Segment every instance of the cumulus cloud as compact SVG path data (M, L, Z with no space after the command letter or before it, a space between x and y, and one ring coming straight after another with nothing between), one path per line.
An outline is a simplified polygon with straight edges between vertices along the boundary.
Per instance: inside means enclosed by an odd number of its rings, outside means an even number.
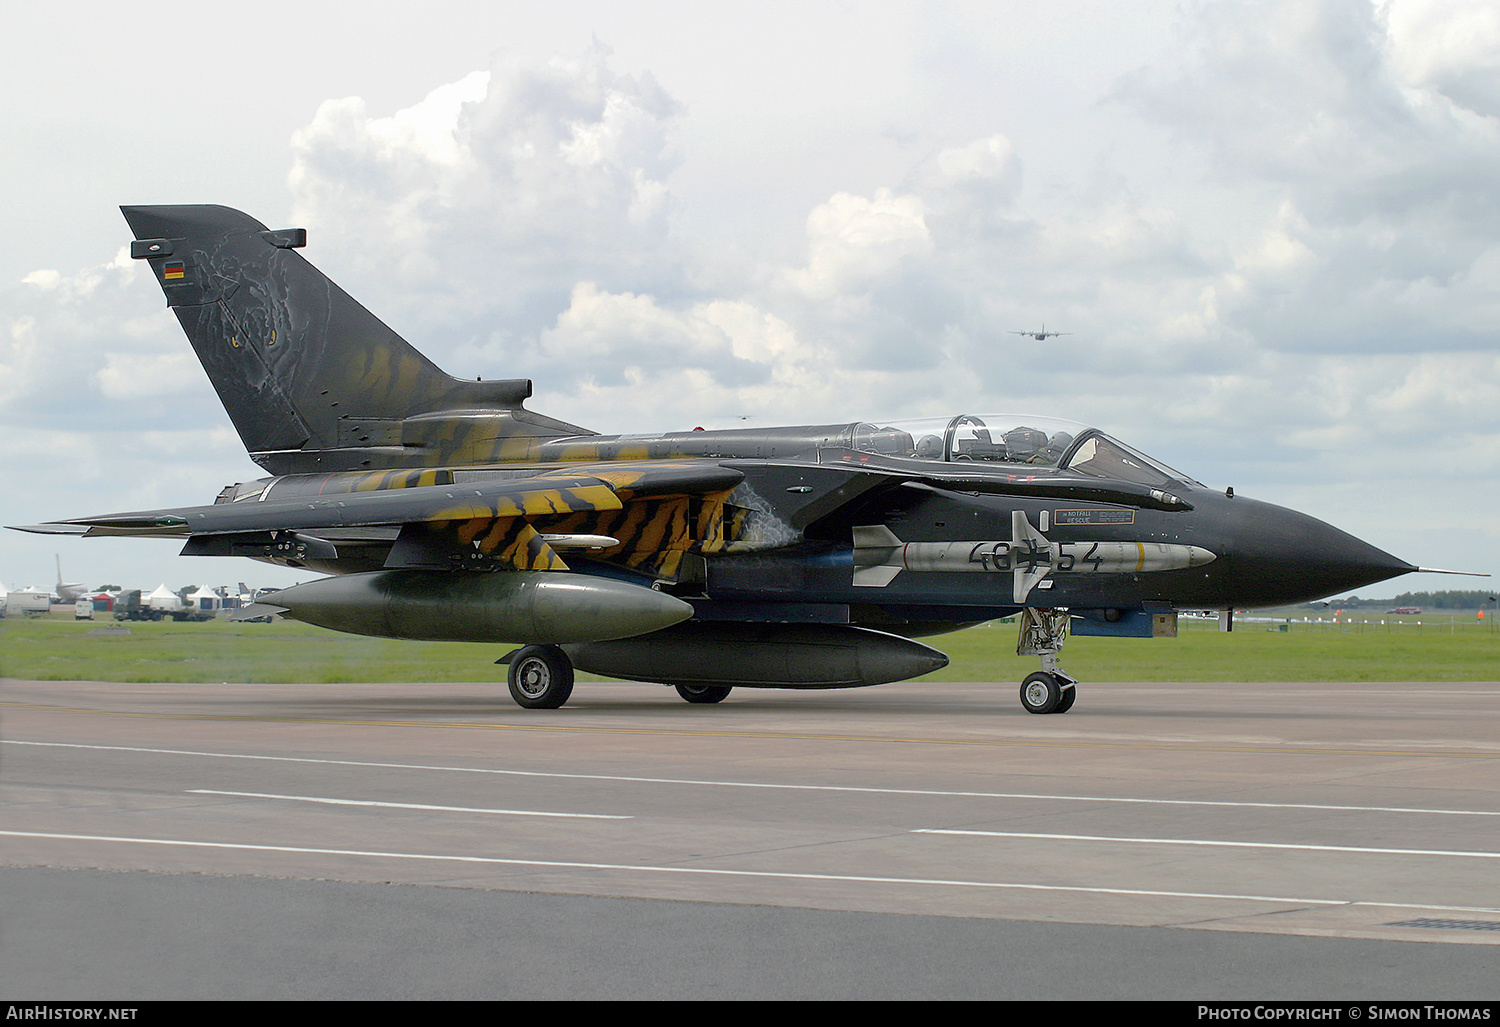
M316 262L351 270L378 313L455 374L533 375L543 395L587 392L590 409L627 428L640 426L641 389L666 397L646 415L667 428L669 412L685 420L794 414L800 389L820 396L841 371L880 378L878 368L903 351L931 364L932 348L909 341L920 328L924 290L900 286L933 252L919 197L887 187L870 196L836 193L807 216L807 260L801 268L758 267L707 288L697 282L685 245L671 233L672 132L683 108L647 75L625 75L612 69L607 49L596 45L580 57L533 63L504 61L432 92L421 102L389 116L372 116L357 97L327 101L293 141L296 218L314 230ZM1014 158L1002 136L939 153L922 175L938 200L1014 189ZM892 367L869 395L897 393L900 367ZM882 349L880 339L898 335L903 342ZM885 324L885 332L867 333L871 321ZM600 421L561 409L573 420Z
M501 332L523 338L540 331L582 278L610 289L671 288L680 276L668 238L669 194L663 182L675 162L667 141L681 109L649 76L613 72L607 48L597 44L581 56L538 63L505 61L434 90L421 102L388 116L372 116L358 97L327 101L292 141L293 165L289 180L298 221L318 230L322 251L392 297L436 340L483 345L480 322L505 325Z
M808 266L792 275L795 286L813 300L826 301L840 295L865 291L903 262L928 256L932 251L932 241L923 217L922 200L912 195L894 195L890 189L879 189L873 198L839 193L817 208L807 217Z
M96 371L92 377L102 395L109 399L131 401L145 398L193 393L201 377L201 370L192 352L179 349L175 352L146 354L110 353L105 355L105 366Z
M1121 86L1117 98L1209 156L1216 189L1237 212L1238 248L1219 310L1226 324L1246 329L1264 345L1294 350L1401 352L1461 302L1455 291L1493 293L1500 285L1492 273L1500 210L1490 179L1500 155L1500 123L1449 101L1444 76L1496 67L1493 48L1446 45L1460 34L1482 39L1494 17L1469 4L1397 2L1379 9L1364 0L1202 4L1185 28L1181 69L1141 71ZM1492 345L1491 333L1448 323L1447 347L1474 348Z
M1065 217L1039 218L1023 206L1021 162L1009 138L997 132L939 146L915 162L903 180L865 192L835 191L806 214L803 258L790 266L738 267L706 284L693 271L692 246L671 233L672 131L683 108L645 76L621 75L597 45L581 57L538 64L506 63L464 77L391 116L371 116L358 99L328 101L295 140L292 182L299 220L318 229L316 260L351 268L380 298L380 313L456 374L532 375L542 398L588 391L590 419L564 407L557 415L607 428L681 427L671 419L863 417L979 406L1051 404L1060 396L1091 406L1087 376L1068 361L1032 360L1023 387L1014 378L1015 329L1053 316L1097 340L1090 373L1144 372L1208 364L1201 342L1233 335L1217 319L1236 282L1215 280L1176 211L1110 194ZM641 391L671 399L641 409Z
M680 311L664 308L651 296L605 293L592 282L576 285L568 309L560 315L555 326L541 333L540 350L550 361L584 368L591 384L617 384L628 378L637 380L645 372L692 369L752 384L770 373L767 364L738 356L761 349L748 339L738 345L713 313L725 304L696 306ZM623 365L615 358L625 352L631 362Z
M1394 0L1382 6L1393 68L1405 83L1420 90L1432 90L1459 107L1490 118L1500 117L1500 10L1487 0Z
M0 293L0 422L14 427L42 422L65 424L71 419L94 421L125 415L149 420L166 412L161 405L147 413L119 402L146 397L187 396L198 416L213 416L212 393L170 318L165 316L159 294L122 249L113 261L66 274L54 269L38 269Z
M1019 194L1022 182L1020 163L1009 138L996 134L955 146L944 147L917 165L907 180L908 187L924 198L926 218L939 238L955 235L987 235L1004 229L1014 215L1013 206Z

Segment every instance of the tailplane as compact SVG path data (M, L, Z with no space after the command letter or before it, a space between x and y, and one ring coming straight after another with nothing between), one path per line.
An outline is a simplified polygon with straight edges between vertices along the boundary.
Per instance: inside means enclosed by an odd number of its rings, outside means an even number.
M307 241L304 229L272 231L244 213L217 204L121 207L136 238L130 255L148 262L252 458L273 474L480 463L523 458L534 441L591 432L523 409L523 401L531 395L531 380L466 381L446 374L296 252Z

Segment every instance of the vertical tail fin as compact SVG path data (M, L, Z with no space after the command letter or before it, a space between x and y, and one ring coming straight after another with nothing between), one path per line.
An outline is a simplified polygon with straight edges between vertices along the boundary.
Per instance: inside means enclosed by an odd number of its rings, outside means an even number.
M130 255L147 260L252 458L273 473L488 462L521 456L531 439L590 433L583 429L523 410L522 403L532 393L530 380L465 381L449 376L294 251L306 242L305 230L272 231L244 213L217 204L121 207L136 238Z

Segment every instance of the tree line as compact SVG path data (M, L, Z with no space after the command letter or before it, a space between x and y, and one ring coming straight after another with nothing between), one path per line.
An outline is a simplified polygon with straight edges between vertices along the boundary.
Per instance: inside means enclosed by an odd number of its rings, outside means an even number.
M1326 601L1330 605L1336 605L1345 608L1363 608L1420 607L1427 610L1438 609L1482 610L1493 611L1497 609L1497 593L1486 590L1447 590L1434 592L1405 592L1388 599L1365 599L1352 595L1346 598Z

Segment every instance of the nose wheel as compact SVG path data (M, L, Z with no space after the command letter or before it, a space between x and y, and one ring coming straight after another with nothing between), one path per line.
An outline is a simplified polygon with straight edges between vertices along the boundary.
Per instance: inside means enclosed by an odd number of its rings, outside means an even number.
M1065 675L1046 672L1036 672L1024 679L1020 691L1021 702L1027 712L1035 714L1063 713L1071 709L1077 695L1076 682Z
M1077 696L1077 681L1061 669L1057 658L1067 634L1069 615L1066 610L1031 608L1021 610L1017 654L1024 656L1032 655L1041 657L1043 670L1025 677L1020 689L1021 704L1027 712L1035 714L1065 713L1072 708Z

